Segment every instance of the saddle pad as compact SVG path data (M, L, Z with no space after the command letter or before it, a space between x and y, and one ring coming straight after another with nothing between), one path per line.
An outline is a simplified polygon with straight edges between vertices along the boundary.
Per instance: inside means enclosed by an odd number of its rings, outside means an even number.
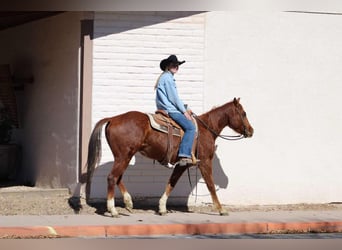
M150 121L151 127L155 129L164 133L168 133L168 128L166 120L171 118L166 118L166 117L159 114L156 114L146 113ZM172 130L173 135L181 137L184 133L182 129L179 127L177 127L173 126L173 132ZM162 116L164 121L164 125L163 125L159 123L155 120L155 116ZM192 120L195 126L196 130L196 135L198 131L197 121L192 116ZM159 121L161 120L159 119L158 119ZM170 123L172 124L171 121Z
M155 119L154 118L155 114L147 113L146 113L150 121L151 127L159 131L164 133L168 133L168 126L157 123ZM178 136L180 137L183 132L181 134L181 129L179 128L173 127L173 129L172 133L174 136Z

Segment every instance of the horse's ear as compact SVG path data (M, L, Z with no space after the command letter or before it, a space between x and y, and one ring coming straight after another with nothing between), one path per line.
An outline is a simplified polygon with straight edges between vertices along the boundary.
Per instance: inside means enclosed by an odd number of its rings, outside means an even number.
M234 98L234 104L237 105L239 103L240 99L241 98Z

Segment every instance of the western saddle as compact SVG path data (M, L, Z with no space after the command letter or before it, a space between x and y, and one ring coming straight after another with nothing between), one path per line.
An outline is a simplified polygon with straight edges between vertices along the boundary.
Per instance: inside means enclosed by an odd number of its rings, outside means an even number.
M167 134L168 135L167 150L165 155L161 161L160 162L159 160L160 164L167 166L171 161L172 155L173 140L173 136L176 136L182 138L184 134L184 132L182 128L168 115L166 111L162 110L157 110L154 114L150 113L146 113L150 121L151 127L154 129ZM192 159L194 164L196 164L196 158L194 152L197 144L197 140L198 130L196 119L192 117L192 121L194 124L196 128L196 134L194 142L192 148Z

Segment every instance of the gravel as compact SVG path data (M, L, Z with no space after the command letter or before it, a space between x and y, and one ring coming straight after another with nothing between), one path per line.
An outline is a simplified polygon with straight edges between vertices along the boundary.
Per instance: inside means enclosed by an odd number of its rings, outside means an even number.
M4 187L0 188L0 215L4 216L11 215L68 215L77 213L82 214L106 214L106 204L104 201L87 205L84 199L80 199L70 196L67 189L42 189L33 187L17 186L12 187ZM317 204L297 204L275 205L257 205L245 206L229 205L224 207L230 212L253 211L275 211L283 210L287 211L302 210L342 210L342 202L331 202L333 203ZM168 206L169 212L181 212L188 211L201 213L204 212L215 212L211 204L202 204L204 205L193 207L176 207ZM134 213L155 213L158 207L158 203L152 206L143 205L143 202L135 202ZM118 212L127 212L123 206L122 202L118 199L116 203Z

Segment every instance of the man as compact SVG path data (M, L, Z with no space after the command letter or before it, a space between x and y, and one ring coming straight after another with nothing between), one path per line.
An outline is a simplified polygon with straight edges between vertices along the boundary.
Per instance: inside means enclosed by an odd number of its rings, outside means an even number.
M156 83L155 90L156 88L156 105L158 110L163 110L176 122L181 126L184 131L184 135L181 141L178 154L179 160L179 165L184 166L189 165L194 163L191 156L192 146L194 141L196 129L192 121L191 115L192 113L190 109L187 109L182 101L179 97L175 82L174 75L178 72L179 66L186 61L179 61L175 55L170 55L168 58L164 59L160 62L160 67L163 72L159 77ZM195 163L198 161L200 160L196 160Z

